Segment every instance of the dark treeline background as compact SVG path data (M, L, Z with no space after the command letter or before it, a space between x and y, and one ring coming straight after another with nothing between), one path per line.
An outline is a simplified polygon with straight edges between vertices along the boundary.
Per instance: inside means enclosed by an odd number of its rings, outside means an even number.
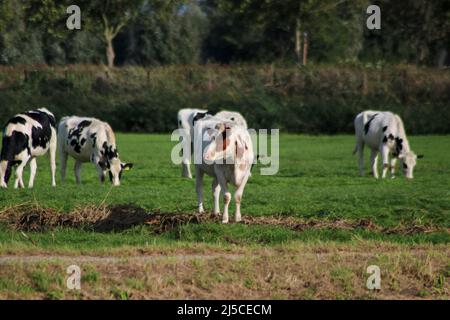
M4 121L13 113L35 105L45 105L59 116L75 113L100 117L111 122L118 130L156 132L167 131L175 127L174 112L183 107L203 107L215 110L227 108L242 111L253 127L278 127L292 132L321 133L351 132L354 113L366 108L395 110L406 118L411 133L450 133L450 111L449 99L450 85L450 0L381 0L377 1L353 0L146 0L0 0L0 120ZM366 25L366 9L371 3L381 7L381 30L367 30ZM76 3L81 9L81 30L66 29L67 7Z
M251 62L296 61L296 31L300 36L300 42L307 32L309 42L308 58L313 61L330 63L356 61L382 63L411 63L432 66L444 65L450 44L450 0L385 0L377 1L357 0L348 1L330 0L98 0L2 0L0 4L0 64L52 64L107 63L105 52L108 39L105 33L119 26L117 35L111 34L116 65L139 65L143 66L173 64ZM369 4L379 4L382 14L382 29L373 31L366 29L366 9ZM70 31L64 26L68 15L65 10L71 3L81 6L82 28L78 31Z

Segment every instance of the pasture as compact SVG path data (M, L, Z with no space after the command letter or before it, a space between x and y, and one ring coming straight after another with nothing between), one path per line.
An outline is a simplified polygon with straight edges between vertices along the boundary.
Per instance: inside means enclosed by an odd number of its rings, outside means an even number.
M377 180L368 175L359 178L356 157L352 155L354 137L350 135L324 136L280 135L280 166L278 174L271 176L260 176L260 164L254 167L252 176L245 189L242 204L244 223L234 224L234 207L232 201L229 225L224 225L208 215L192 220L187 217L196 213L195 181L181 178L181 167L170 162L170 153L174 144L168 134L117 134L117 140L121 161L134 162L134 169L123 174L121 187L113 188L110 183L100 185L93 164L84 164L82 170L82 185L76 185L73 170L73 160L69 160L66 182L61 184L58 167L56 188L51 187L48 159L40 157L34 189L13 190L11 181L9 189L0 191L0 297L102 298L220 298L216 293L224 290L234 295L225 298L404 298L449 298L449 285L445 280L449 274L450 189L448 151L450 147L450 136L410 136L412 150L425 155L417 164L414 180L408 181L399 170L395 179ZM65 289L65 264L82 256L96 257L84 262L86 292L72 293ZM374 261L385 266L387 278L384 291L369 293L365 287L365 266ZM46 225L40 216L26 215L30 211L63 216L79 212L86 223L77 225ZM101 230L88 221L89 215L110 208L124 208L112 222L121 225ZM211 178L205 177L205 210L212 209ZM182 217L164 230L157 227L164 219L160 216ZM319 267L314 261L322 253L323 260ZM151 215L160 215L156 223L150 223ZM277 260L290 271L284 275ZM37 261L21 262L20 257L28 259L35 257ZM125 278L116 276L120 269L127 274ZM111 263L100 260L113 258L118 260ZM366 172L370 171L366 152ZM128 225L119 219L135 221ZM300 281L289 280L288 274ZM279 275L269 280L271 273ZM153 259L162 256L169 260Z

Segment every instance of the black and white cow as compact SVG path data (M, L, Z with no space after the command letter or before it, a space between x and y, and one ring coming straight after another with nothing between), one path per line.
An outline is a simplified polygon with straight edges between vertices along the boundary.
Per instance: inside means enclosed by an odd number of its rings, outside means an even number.
M16 177L14 187L24 187L23 176L23 168L30 162L30 171L29 188L33 188L37 165L36 157L44 155L49 151L50 157L52 180L52 186L56 186L55 176L56 166L55 162L57 141L56 130L56 122L53 114L45 108L41 108L16 115L8 121L3 131L2 147L0 161L0 183L1 187L6 188L10 177L12 168L16 166L15 173Z
M192 178L190 167L191 160L192 146L194 134L194 126L197 121L211 114L207 110L201 109L179 109L177 116L178 124L178 128L184 130L184 139L180 137L182 141L183 150L191 150L191 153L183 152L182 167L182 177Z
M410 148L406 135L403 122L399 116L390 112L370 111L359 112L354 121L356 142L354 153L358 153L360 174L364 175L364 146L367 145L371 150L371 166L374 177L378 179L378 170L377 165L378 153L381 153L383 166L382 178L385 178L389 167L391 172L391 177L394 177L395 171L395 165L398 158L401 161L406 178L413 179L413 172L417 158L421 158L424 156L417 156ZM391 157L389 164L389 156Z
M81 179L80 172L82 163L91 162L96 166L100 181L104 182L106 173L108 172L110 179L114 186L119 186L122 172L131 169L133 165L130 163L122 163L119 158L119 154L117 149L115 136L113 131L109 124L94 118L89 118L73 116L69 117L64 117L60 122L58 128L58 142L61 159L61 171L62 181L65 177L68 154L75 158L75 175L77 183L81 183Z

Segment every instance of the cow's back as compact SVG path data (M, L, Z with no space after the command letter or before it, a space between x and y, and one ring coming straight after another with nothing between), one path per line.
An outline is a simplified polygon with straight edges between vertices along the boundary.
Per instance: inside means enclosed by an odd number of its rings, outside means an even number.
M386 136L396 136L397 132L396 119L394 114L390 112L386 111L372 111L370 110L362 112L356 116L354 123L355 127L355 133L358 140L362 140L368 147L374 150L378 149L383 140Z
M87 162L91 160L92 154L98 143L98 139L106 139L106 134L105 123L95 118L79 117L73 116L63 118L60 123L58 129L58 137L60 140L60 146L69 154L79 161Z
M2 158L12 158L26 149L31 156L39 156L45 154L48 150L53 139L56 139L56 123L54 115L45 108L42 108L18 114L11 118L7 123L3 131L3 137Z
M177 120L178 118L178 127L181 129L185 129L187 134L188 134L192 137L194 133L194 130L195 122L205 117L208 113L208 111L203 109L181 109L178 113ZM197 116L200 115L202 116Z

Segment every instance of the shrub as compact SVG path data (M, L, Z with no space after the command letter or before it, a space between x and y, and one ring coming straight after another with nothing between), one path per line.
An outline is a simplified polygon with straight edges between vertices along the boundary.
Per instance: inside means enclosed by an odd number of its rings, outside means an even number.
M295 132L311 134L353 133L353 119L357 112L365 109L390 110L398 113L404 118L408 133L421 134L441 134L450 132L450 74L447 70L421 69L409 66L388 66L374 68L358 66L330 66L314 65L309 67L262 65L233 65L229 66L207 65L169 66L149 68L131 67L117 68L109 72L100 66L78 65L78 66L26 68L0 68L0 119L3 123L14 114L35 107L47 106L59 118L66 115L94 116L109 122L118 131L143 132L167 132L176 128L176 113L179 108L207 108L214 112L224 109L240 111L246 118L252 128L279 128L286 132Z

